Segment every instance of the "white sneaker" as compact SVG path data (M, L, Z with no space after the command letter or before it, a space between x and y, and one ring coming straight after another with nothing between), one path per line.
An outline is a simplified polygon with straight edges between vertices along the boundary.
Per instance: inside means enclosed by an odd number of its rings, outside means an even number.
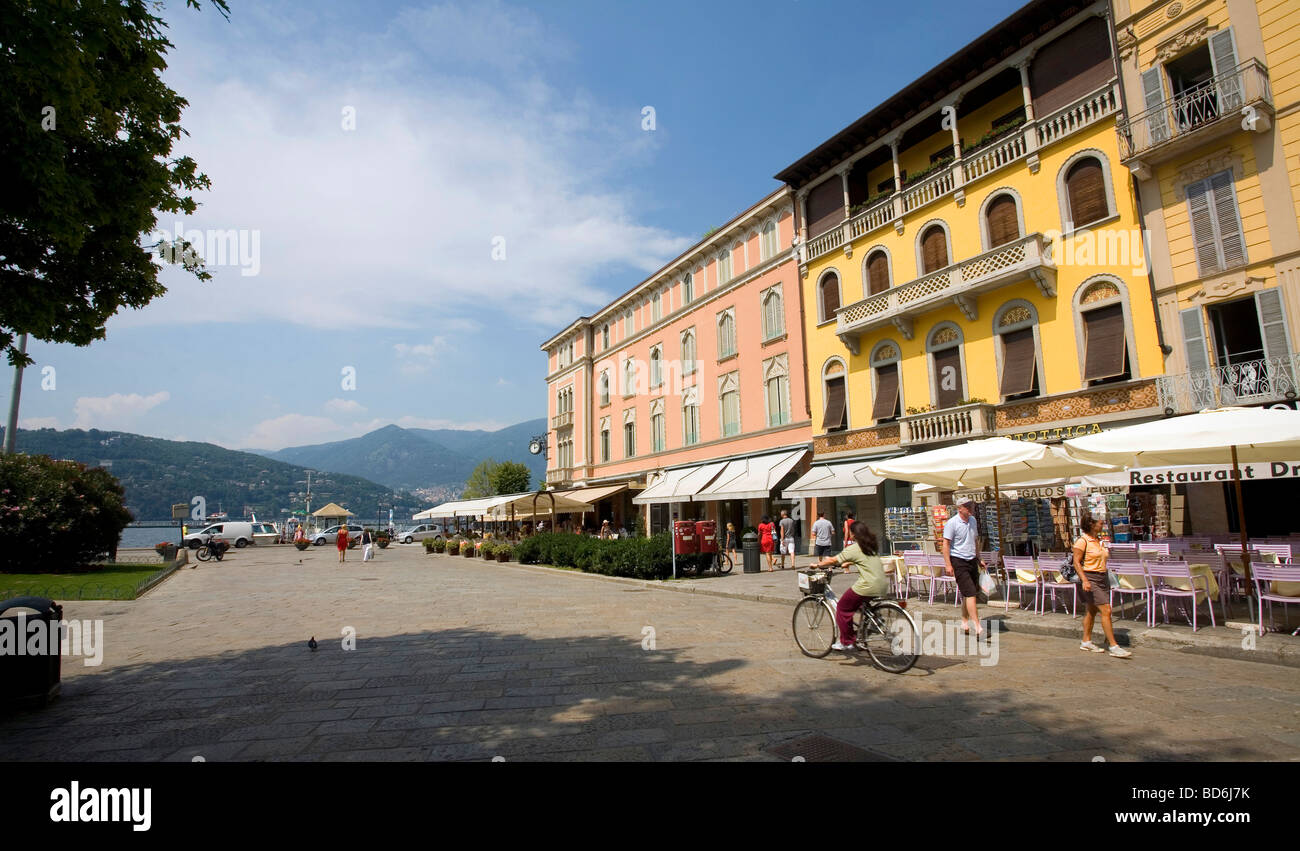
M1118 658L1128 658L1132 656L1131 652L1117 645L1114 645L1109 648L1109 655Z
M1107 652L1104 649L1096 645L1090 641L1086 641L1080 643L1080 650L1089 651L1099 653Z
M852 645L844 645L837 641L832 644L832 649L838 651L842 651L846 652L854 650L856 648Z

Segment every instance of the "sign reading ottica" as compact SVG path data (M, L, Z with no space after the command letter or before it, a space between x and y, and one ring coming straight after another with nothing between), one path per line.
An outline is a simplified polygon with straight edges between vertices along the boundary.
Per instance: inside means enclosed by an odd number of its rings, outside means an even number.
M1010 439L1034 442L1043 441L1064 440L1082 437L1088 435L1101 433L1103 429L1099 423L1091 423L1072 426L1045 428L1037 431L1030 431L1005 435Z

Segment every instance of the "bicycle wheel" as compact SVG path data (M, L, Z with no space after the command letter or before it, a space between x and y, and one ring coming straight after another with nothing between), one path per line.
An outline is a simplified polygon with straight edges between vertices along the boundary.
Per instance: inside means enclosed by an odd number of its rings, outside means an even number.
M730 573L734 566L732 558L725 552L719 552L717 556L716 567L717 572L721 575L726 575Z
M211 557L211 552L208 545L201 545L196 552L196 556L199 561L206 561Z
M796 642L804 654L813 658L822 658L829 654L833 644L837 639L837 630L834 610L822 599L815 596L807 596L795 606L792 621L792 627Z
M919 657L920 635L909 613L895 602L883 602L871 607L869 614L864 613L861 630L858 636L858 643L866 649L874 664L883 671L894 673L902 673L913 667Z

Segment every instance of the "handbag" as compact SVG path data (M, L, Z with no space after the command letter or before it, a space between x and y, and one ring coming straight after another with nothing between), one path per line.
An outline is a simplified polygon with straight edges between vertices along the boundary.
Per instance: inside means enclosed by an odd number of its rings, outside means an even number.
M1063 578L1068 582L1080 582L1078 574L1074 566L1073 554L1072 556L1072 549L1067 555L1059 570ZM1086 556L1087 541L1085 537L1085 554Z

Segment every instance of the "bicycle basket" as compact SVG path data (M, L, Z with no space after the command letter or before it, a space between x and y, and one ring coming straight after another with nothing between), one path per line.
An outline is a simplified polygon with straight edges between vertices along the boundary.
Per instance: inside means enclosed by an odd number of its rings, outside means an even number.
M826 572L822 570L800 570L798 574L798 587L807 594L821 594L825 592L829 578Z

